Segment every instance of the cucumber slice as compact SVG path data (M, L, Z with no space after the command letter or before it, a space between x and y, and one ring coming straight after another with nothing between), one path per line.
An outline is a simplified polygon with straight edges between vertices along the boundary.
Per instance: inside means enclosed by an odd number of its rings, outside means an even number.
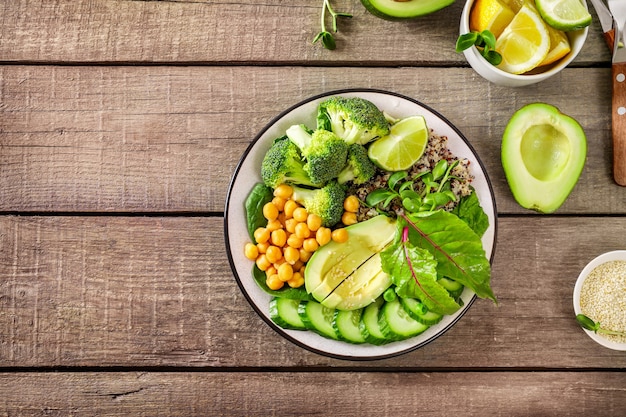
M298 314L306 327L307 328L325 337L337 340L338 337L332 325L335 311L335 309L331 309L323 306L317 302L313 301L301 301L298 306Z
M429 325L425 324L413 319L404 309L398 299L390 302L386 302L381 309L378 321L382 332L387 338L392 338L398 340L402 340L416 336L428 329Z
M297 300L275 297L270 301L269 310L270 317L272 321L282 328L286 329L301 330L307 329L298 313L298 306L301 302Z
M443 314L436 313L428 310L419 300L410 298L400 298L400 302L405 311L408 313L410 317L419 322L428 325L432 325L438 323L443 318Z
M388 20L401 20L414 18L432 13L452 4L456 0L410 0L406 1L386 0L361 0L362 3L369 12L378 17Z
M346 311L348 310L340 310L336 309L333 321L333 327L339 339L351 343L358 344L365 343L365 337L361 334L359 326L363 310L361 309Z
M359 325L360 330L366 342L376 345L382 345L394 341L385 336L380 328L378 320L380 309L384 302L382 298L378 298L372 303L363 309L363 313Z
M438 281L449 293L452 298L457 299L460 297L464 289L463 284L451 279L444 277L438 279Z

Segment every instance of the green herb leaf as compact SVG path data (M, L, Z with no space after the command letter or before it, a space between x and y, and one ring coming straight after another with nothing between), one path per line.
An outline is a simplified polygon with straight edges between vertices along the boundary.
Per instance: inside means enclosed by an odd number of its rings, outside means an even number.
M257 183L252 189L245 200L244 205L246 215L247 229L250 237L253 242L255 241L254 236L254 231L259 227L265 226L267 224L267 220L262 214L263 207L266 203L272 200L273 196L272 189L263 183Z
M479 38L478 32L471 32L469 33L463 34L458 37L456 44L456 52L459 53L475 45Z
M490 285L491 266L483 248L480 237L462 220L454 214L439 209L427 216L418 216L412 215L405 217L411 226L410 235L410 242L416 246L426 249L433 254L438 263L437 270L438 274L454 280L472 289L479 297L492 299L497 302Z
M457 311L460 307L444 287L437 282L437 262L429 251L412 245L407 239L408 231L404 222L398 222L403 237L397 240L381 253L381 261L382 269L390 275L395 286L397 295L404 298L418 298L431 311L443 314L451 314Z
M478 198L474 189L473 188L471 194L460 199L458 203L452 211L455 214L469 226L477 235L482 237L488 228L489 226L489 219L481 206Z

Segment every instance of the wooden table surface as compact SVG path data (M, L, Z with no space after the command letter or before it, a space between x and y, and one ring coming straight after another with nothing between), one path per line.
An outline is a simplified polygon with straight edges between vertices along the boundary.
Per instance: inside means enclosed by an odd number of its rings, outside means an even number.
M570 67L550 80L525 88L497 87L478 76L454 50L463 0L427 17L405 22L388 22L370 15L358 0L333 0L334 9L354 14L352 19L340 20L336 51L310 44L318 30L322 1L122 0L4 0L0 2L0 402L1 415L181 415L339 415L622 416L626 413L626 354L596 345L575 323L572 304L573 285L584 264L603 252L626 248L626 189L612 182L610 57L595 12L586 45ZM501 304L479 299L452 329L425 347L390 359L354 362L318 355L284 340L255 313L238 287L227 260L223 231L225 199L233 169L258 131L281 111L307 97L331 90L356 87L384 89L415 98L440 112L463 132L482 159L493 184L498 210L498 232L491 284ZM553 215L540 215L517 206L510 192L500 162L501 135L510 116L523 105L537 101L551 103L582 123L590 146L584 172L565 204Z

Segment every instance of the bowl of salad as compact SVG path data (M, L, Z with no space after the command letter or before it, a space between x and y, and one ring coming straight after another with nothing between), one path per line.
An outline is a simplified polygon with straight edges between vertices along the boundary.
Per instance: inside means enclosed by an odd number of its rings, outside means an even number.
M225 207L225 236L227 255L238 286L256 313L279 335L301 347L329 357L354 360L381 359L412 351L440 337L462 317L477 297L497 301L489 283L497 233L497 213L492 186L480 158L465 136L438 112L415 99L396 93L372 89L345 89L309 97L285 110L265 126L246 149L231 179Z

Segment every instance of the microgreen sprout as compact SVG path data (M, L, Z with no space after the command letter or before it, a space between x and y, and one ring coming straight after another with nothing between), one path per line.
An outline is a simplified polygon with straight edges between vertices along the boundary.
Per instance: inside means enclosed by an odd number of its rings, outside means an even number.
M585 329L592 331L598 334L614 335L621 336L626 336L626 332L616 331L602 328L600 322L596 322L587 316L583 314L578 314L576 317L577 322Z
M456 197L451 188L450 180L457 178L450 173L460 162L457 160L450 164L445 160L440 160L432 170L420 173L412 177L405 171L399 171L392 174L387 181L387 188L376 189L366 196L366 204L371 207L381 207L386 210L394 199L400 201L404 210L411 213L428 213L444 206L450 202L456 201Z
M349 13L335 12L330 3L330 0L323 0L322 10L321 15L321 31L313 38L313 43L319 42L320 40L325 49L334 50L336 47L336 43L334 37L332 33L336 32L337 32L337 17L346 17L350 18L353 16ZM328 31L326 28L326 12L330 13L332 21L332 32Z
M502 55L495 50L496 39L493 33L487 29L481 32L473 31L459 36L456 43L456 52L459 53L473 46L475 46L484 58L490 63L495 66L499 65L502 60Z

